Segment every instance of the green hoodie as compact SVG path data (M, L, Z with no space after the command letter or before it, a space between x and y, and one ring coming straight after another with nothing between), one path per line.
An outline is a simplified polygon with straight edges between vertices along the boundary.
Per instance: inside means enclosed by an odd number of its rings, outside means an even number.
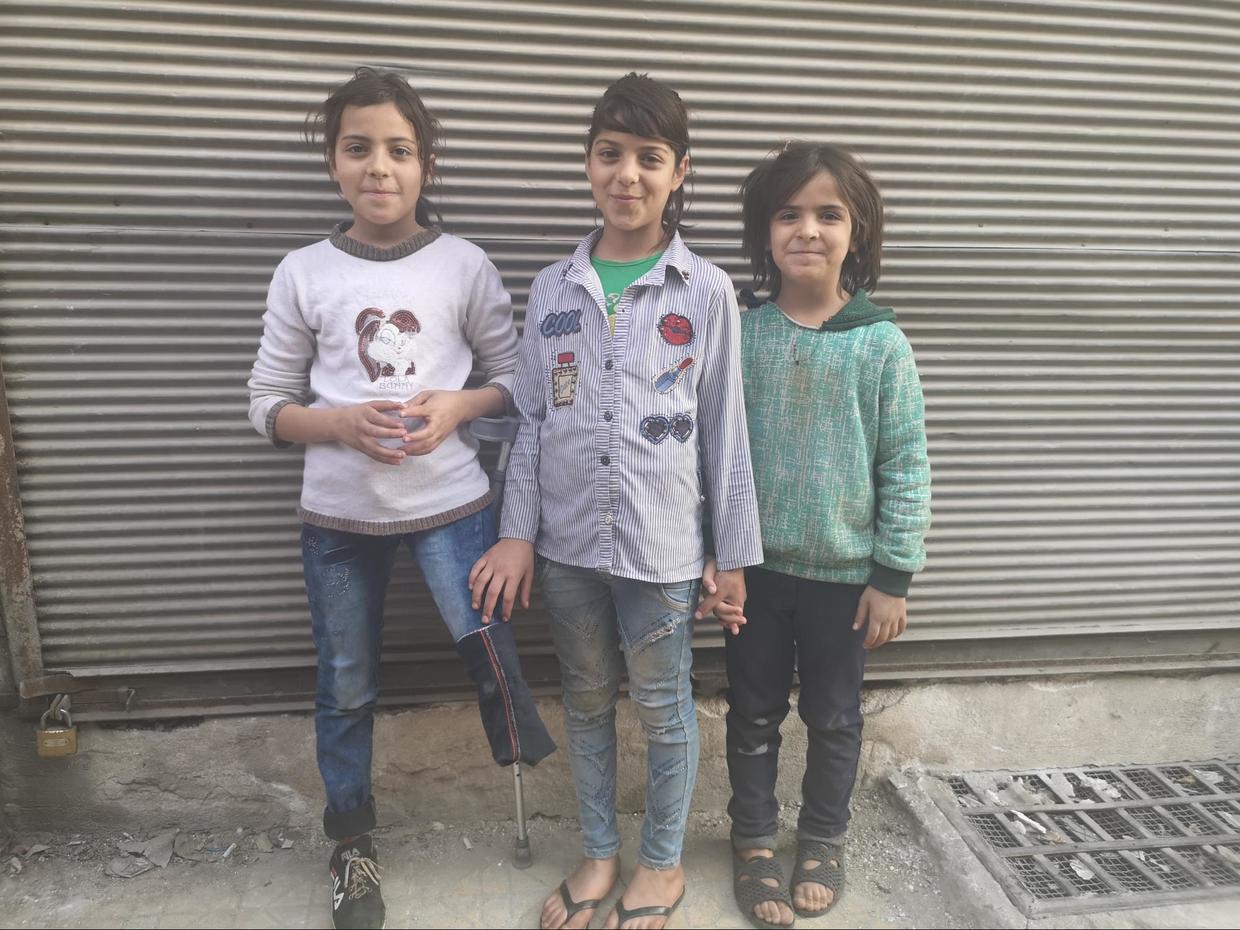
M911 347L896 323L893 310L874 305L861 290L833 317L817 329L791 321L773 301L742 314L742 358L746 406L766 569L813 580L872 585L886 593L905 597L913 573L921 569L925 559L923 540L930 523L930 475L926 447L923 398Z

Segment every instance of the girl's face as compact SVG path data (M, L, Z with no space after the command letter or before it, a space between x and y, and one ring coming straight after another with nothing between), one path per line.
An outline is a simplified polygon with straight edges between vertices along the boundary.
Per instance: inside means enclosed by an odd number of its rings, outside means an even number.
M585 165L595 202L603 217L605 227L619 232L632 233L652 230L661 234L661 223L664 208L671 194L683 184L688 165L688 155L678 160L671 146L664 141L611 130L604 130L593 140Z
M851 250L852 238L852 217L838 190L836 180L828 172L819 172L794 193L787 202L776 209L769 223L769 239L772 258L782 277L783 286L793 285L799 288L821 289L833 295L839 290L842 264Z
M351 237L372 245L390 245L407 239L421 229L413 214L425 181L414 129L392 101L368 106L347 106L342 113L339 132L333 152L331 177L339 184L342 195L353 209L354 224L349 233Z

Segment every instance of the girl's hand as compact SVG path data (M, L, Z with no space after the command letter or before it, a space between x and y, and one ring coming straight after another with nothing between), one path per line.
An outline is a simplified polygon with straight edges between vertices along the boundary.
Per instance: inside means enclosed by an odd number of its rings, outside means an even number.
M420 418L425 422L411 433L405 435L405 444L400 448L404 453L415 455L424 455L433 451L470 416L471 404L464 391L428 390L420 393L400 407L400 416L407 418Z
M401 404L393 401L372 401L367 403L332 409L330 434L333 439L359 451L378 462L391 465L399 465L406 458L406 453L400 449L387 447L379 443L381 439L403 439L406 430L400 420L387 413L400 410Z
M886 594L868 585L862 594L852 628L859 631L868 621L869 627L863 648L870 649L876 648L899 637L905 631L907 624L907 599Z
M739 635L740 627L746 623L742 606L724 602L720 602L713 607L716 620L733 635Z
M708 556L705 561L702 576L702 591L707 595L702 598L694 615L695 619L701 619L713 611L719 623L735 635L739 634L740 628L746 621L743 610L746 594L743 569L719 572L714 557Z
M483 624L491 623L497 601L502 597L502 619L506 622L510 620L515 600L519 594L521 606L528 609L534 570L534 546L524 540L502 538L473 565L469 575L473 609L481 608Z

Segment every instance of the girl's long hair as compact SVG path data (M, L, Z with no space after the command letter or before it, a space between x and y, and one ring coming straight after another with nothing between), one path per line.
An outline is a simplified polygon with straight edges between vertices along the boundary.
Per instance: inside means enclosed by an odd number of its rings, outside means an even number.
M308 114L304 127L304 136L310 145L321 145L324 159L330 172L334 167L335 146L338 139L343 112L349 106L361 107L392 102L413 128L417 151L423 174L423 191L415 207L415 220L423 227L432 225L433 219L441 219L438 211L425 195L425 188L436 181L434 167L441 136L441 127L412 86L400 75L391 71L381 71L361 66L350 79L333 90L324 103Z
M777 299L783 281L770 253L770 223L776 212L791 200L798 190L818 173L825 172L833 178L852 219L850 250L841 267L841 287L851 295L861 289L872 292L880 277L884 207L880 191L867 170L855 155L842 146L791 140L752 170L740 186L743 217L742 253L751 263L755 291L769 287L770 299Z

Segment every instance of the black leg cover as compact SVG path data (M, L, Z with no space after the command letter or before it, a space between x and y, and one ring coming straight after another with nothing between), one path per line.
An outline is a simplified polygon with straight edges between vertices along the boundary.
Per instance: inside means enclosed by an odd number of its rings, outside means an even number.
M522 675L511 628L505 623L496 623L457 642L455 648L464 660L469 677L477 684L480 714L495 762L502 767L518 761L532 766L555 751L556 747L537 712L531 693Z

